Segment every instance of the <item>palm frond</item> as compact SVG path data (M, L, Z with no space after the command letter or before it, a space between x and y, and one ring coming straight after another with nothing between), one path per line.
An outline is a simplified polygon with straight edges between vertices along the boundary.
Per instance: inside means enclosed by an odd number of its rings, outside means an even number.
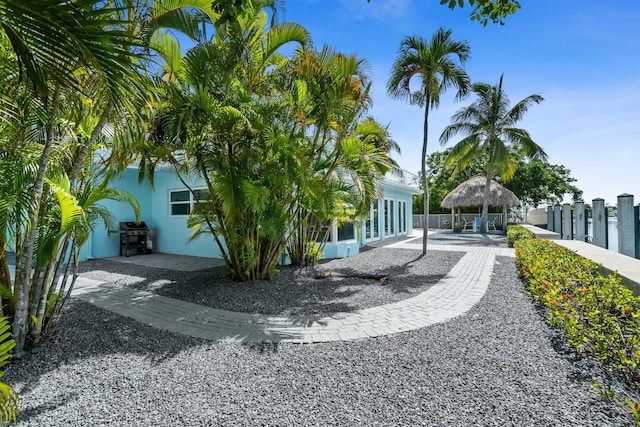
M82 207L78 204L77 200L69 191L69 182L67 177L59 177L57 178L49 178L45 179L58 201L60 209L60 232L64 233L77 225L86 224L86 219Z
M18 411L18 403L19 397L16 391L10 386L0 381L0 423L4 425L9 425L16 422ZM15 342L11 337L11 326L7 317L0 318L0 369L6 365L11 357L10 351L15 347ZM0 378L4 375L4 371L0 371Z

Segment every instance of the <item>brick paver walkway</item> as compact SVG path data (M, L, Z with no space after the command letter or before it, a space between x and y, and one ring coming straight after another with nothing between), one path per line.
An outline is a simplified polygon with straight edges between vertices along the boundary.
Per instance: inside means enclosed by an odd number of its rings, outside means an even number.
M241 313L211 308L113 284L79 277L72 295L81 300L160 329L208 340L242 342L281 342L308 343L342 341L381 336L418 329L454 318L465 313L482 298L489 284L496 256L514 256L513 249L488 247L465 247L449 245L432 245L428 250L454 250L467 252L446 276L427 290L414 297L394 303L346 313L284 316ZM392 246L418 249L415 243L401 242Z

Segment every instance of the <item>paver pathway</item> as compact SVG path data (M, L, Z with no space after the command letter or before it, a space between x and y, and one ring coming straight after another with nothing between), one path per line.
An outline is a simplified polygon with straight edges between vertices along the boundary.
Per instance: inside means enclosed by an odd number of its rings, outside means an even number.
M432 245L429 250L453 250L467 252L446 276L427 290L414 297L390 304L345 313L281 316L243 313L211 308L113 284L79 277L73 292L74 297L151 326L194 337L218 341L249 342L280 342L307 343L343 341L387 335L421 328L451 319L465 313L482 298L489 284L496 256L514 256L514 249L487 247L465 247L449 245ZM409 241L393 244L394 247L417 249L417 245Z

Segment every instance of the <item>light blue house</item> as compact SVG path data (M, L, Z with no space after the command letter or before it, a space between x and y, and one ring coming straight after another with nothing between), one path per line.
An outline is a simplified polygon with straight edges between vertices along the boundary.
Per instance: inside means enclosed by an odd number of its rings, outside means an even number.
M125 189L139 201L142 219L152 231L153 252L216 258L221 258L220 251L212 237L205 235L189 242L190 231L186 225L188 215L194 204L193 196L171 170L156 170L153 189L147 184L139 184L138 179L138 171L134 166L126 170L122 177L112 183L113 187ZM422 193L417 189L399 182L385 181L383 185L384 196L372 206L369 217L361 220L359 224L344 224L332 227L329 240L324 249L324 257L329 258L339 258L356 254L367 242L386 239L412 233L412 195ZM109 234L105 228L98 224L82 252L81 259L111 257L120 255L120 237L118 232ZM107 201L103 204L122 222L135 220L133 209L127 203ZM188 183L194 190L203 187L201 182L196 179Z

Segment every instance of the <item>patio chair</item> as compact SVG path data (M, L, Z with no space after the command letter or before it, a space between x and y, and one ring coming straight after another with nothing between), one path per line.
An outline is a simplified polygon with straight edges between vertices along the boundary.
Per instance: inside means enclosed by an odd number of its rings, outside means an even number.
M491 220L487 220L487 229L488 231L492 229L495 231L497 231L495 224L495 219Z
M473 229L473 221L467 221L467 219L465 218L463 218L464 224L464 229Z

